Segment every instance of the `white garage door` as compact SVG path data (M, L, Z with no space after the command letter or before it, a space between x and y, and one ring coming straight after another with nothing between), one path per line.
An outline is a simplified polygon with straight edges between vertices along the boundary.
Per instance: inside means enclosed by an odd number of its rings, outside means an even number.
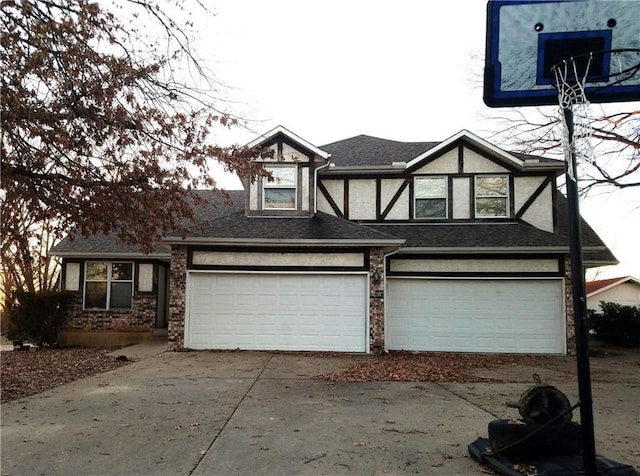
M291 350L308 350L365 352L367 343L367 279L365 275L344 275L229 273L192 273L188 275L187 292L187 315L185 325L185 348L197 349Z
M388 280L387 296L386 341L389 350L514 353L565 353L565 341L562 280L448 280L394 278Z

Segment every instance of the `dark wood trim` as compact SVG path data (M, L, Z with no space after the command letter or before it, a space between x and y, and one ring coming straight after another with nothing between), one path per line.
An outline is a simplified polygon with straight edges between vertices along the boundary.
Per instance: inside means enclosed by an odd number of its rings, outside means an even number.
M546 277L564 277L564 254L557 254L543 253L534 255L528 254L482 254L481 255L471 254L447 254L443 255L433 254L425 254L407 255L397 254L386 258L387 277L398 277L402 276L411 277L521 277L541 278ZM522 260L535 261L549 259L557 262L557 271L539 272L473 272L417 271L413 272L405 271L399 271L395 272L391 271L391 261L408 260L423 260L431 259L452 260L481 260L493 262L503 260Z
M520 169L505 162L497 159L485 151L477 147L476 146L461 139L461 140L465 147L474 152L478 154L484 158L505 169L505 172L495 172L496 174L501 173L511 173L516 175L524 173ZM507 154L509 152L503 151ZM525 175L529 175L528 173Z
M514 178L512 174L507 174L508 185L508 189L509 193L508 204L509 207L507 211L507 217L515 217L515 186L514 182L515 182Z
M520 219L524 214L541 194L544 190L552 181L552 177L547 176L520 208L515 214L515 218Z
M453 220L453 180L454 176L450 175L447 178L447 218L448 222Z
M287 247L269 248L259 248L243 246L232 247L218 246L190 246L188 250L188 270L225 270L254 271L360 271L369 269L369 248L327 248L321 249L308 247L302 248ZM193 264L193 252L222 252L230 254L236 252L257 252L265 254L279 254L283 253L302 254L348 254L357 253L362 255L363 259L363 266L281 266L259 265L197 265Z
M228 271L245 271L264 272L266 271L275 272L348 272L369 271L369 266L355 267L344 267L328 266L324 267L312 266L248 266L244 265L240 266L203 265L193 265L187 269L190 270Z
M365 247L356 247L352 248L342 247L334 247L328 246L323 248L313 247L296 247L290 246L268 247L260 246L256 247L246 246L220 246L212 245L208 246L204 245L193 245L188 247L188 263L192 264L192 256L193 252L226 252L230 253L237 252L256 252L257 249L260 253L288 253L309 254L307 253L324 254L328 253L335 254L362 253L368 253L369 248Z
M474 272L395 272L387 271L387 277L427 277L450 278L502 278L506 277L521 278L529 278L533 279L540 278L560 278L564 275L559 272Z
M560 192L558 190L557 182L557 178L554 176L552 179L552 205L553 223L553 227L554 233L559 233L559 218L558 213L559 201L558 197Z
M377 178L375 182L376 184L376 201L375 206L376 216L376 220L380 220L381 218L381 179Z
M464 148L461 144L458 148L458 174L463 174L464 172Z
M410 176L412 178L408 179L409 183L409 220L411 221L415 221L415 197L414 176Z
M488 253L484 254L462 253L439 254L427 253L423 254L396 254L389 257L388 260L408 260L431 259L445 259L449 260L462 259L474 259L492 261L508 259L528 260L532 260L550 259L559 260L559 263L563 263L564 253L546 253L532 254L514 253L510 254Z
M343 184L344 188L343 199L344 197L344 212L343 216L345 219L349 219L349 180L345 179Z
M421 161L409 168L405 170L411 174L416 170L425 166L437 159L438 159L452 150L460 146L460 141L456 141L451 144L446 148L441 150L437 155L427 158L422 159ZM429 150L424 152L427 153L431 151Z
M317 185L318 188L329 204L335 214L340 218L344 218L344 214L339 208L335 201L333 199L323 183L320 180Z
M407 178L400 186L392 198L389 203L381 214L379 218L381 220L385 220L388 215L393 208L397 203L402 194L409 185L412 180L411 178ZM409 218L411 220L411 214Z

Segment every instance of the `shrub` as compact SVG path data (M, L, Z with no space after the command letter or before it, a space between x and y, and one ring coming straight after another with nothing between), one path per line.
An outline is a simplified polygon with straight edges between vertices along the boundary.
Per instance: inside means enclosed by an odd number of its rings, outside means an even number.
M589 310L588 321L590 330L600 339L610 344L628 347L633 347L640 346L640 309L636 306L626 306L611 302L601 302L600 306L601 312Z
M58 336L59 330L65 319L65 309L71 297L68 293L50 291L33 293L19 291L15 293L12 300L8 300L7 313L9 318L7 335L9 339L27 341L38 346L52 347L58 345Z

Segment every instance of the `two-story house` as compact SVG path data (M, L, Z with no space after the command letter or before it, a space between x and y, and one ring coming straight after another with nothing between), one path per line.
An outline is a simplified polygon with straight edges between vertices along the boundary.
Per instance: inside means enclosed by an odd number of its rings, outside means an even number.
M63 285L76 295L64 333L67 343L141 340L166 326L169 349L235 349L376 352L387 350L565 354L573 345L573 329L566 200L557 189L557 177L565 172L563 162L505 151L465 130L442 142L403 142L360 136L318 147L280 126L247 145L271 151L261 159L270 176L244 181L244 190L230 192L231 206L212 191L198 191L210 202L198 212L208 225L186 237L167 235L154 254L144 255L105 236L63 241L51 253L63 257ZM617 261L591 228L582 222L585 266L613 264Z

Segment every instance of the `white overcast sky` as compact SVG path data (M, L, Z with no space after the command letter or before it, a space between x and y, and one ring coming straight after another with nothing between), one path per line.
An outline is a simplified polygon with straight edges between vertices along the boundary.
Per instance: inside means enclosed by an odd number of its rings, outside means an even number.
M503 113L483 106L481 85L485 42L486 5L485 0L399 0L395 1L365 0L217 0L206 3L216 16L197 19L199 53L222 82L229 86L226 93L235 111L250 119L252 131L217 132L216 138L222 145L243 144L280 124L317 146L362 134L402 141L442 141L464 128L487 139L498 126L486 117ZM582 213L620 260L621 266L602 270L598 278L629 275L640 276L640 189L594 195L581 202ZM238 181L218 177L221 186L238 188Z

